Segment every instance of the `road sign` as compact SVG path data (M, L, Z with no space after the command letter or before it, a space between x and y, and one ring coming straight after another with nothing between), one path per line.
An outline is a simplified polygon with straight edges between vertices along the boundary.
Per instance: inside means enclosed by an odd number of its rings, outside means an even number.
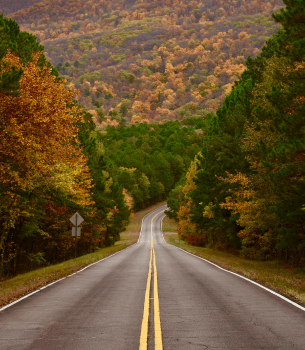
M72 236L75 236L80 237L81 235L81 228L79 227L73 227L72 230ZM77 235L76 233L77 230Z
M76 212L70 219L70 220L74 226L77 226L83 222L84 220L80 215L80 214Z
M72 236L76 237L75 238L75 259L76 261L77 249L77 237L80 237L81 235L81 228L77 226L82 223L84 220L80 215L80 214L76 212L70 219L70 220L75 227L72 228Z

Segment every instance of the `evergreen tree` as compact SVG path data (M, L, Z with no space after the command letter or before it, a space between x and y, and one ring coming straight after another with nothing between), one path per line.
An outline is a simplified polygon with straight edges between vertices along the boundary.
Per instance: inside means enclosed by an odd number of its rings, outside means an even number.
M8 51L17 55L21 61L25 65L32 60L32 54L40 52L41 54L39 63L42 67L46 64L46 59L43 53L45 48L39 43L37 41L35 36L29 33L21 31L16 21L3 17L3 14L0 14L0 61L5 56ZM11 72L5 73L0 71L0 93L6 94L18 97L19 81L23 72L21 69L17 70L13 66ZM48 67L52 70L52 75L59 76L56 68L52 67L50 63L47 63Z
M305 240L304 220L305 186L305 162L304 151L305 143L304 126L305 104L305 0L283 0L288 7L273 15L275 20L283 25L282 29L267 42L260 56L255 59L248 59L246 69L215 117L209 119L203 142L204 146L198 159L200 171L195 176L196 187L190 194L193 204L191 213L192 221L202 233L208 237L208 242L220 247L229 246L238 248L242 242L244 256L255 258L286 257L301 263L304 254Z

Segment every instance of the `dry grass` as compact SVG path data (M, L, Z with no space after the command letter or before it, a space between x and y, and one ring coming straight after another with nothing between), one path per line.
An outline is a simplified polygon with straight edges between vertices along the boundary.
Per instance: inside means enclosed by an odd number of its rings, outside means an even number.
M169 219L166 215L163 220L163 229L164 233L175 232L177 232L178 228L178 223L177 223L173 220Z
M121 234L121 241L116 242L114 246L97 250L96 252L79 257L76 260L72 259L59 264L54 265L35 270L27 273L21 274L13 278L7 279L0 282L0 307L5 305L47 284L71 274L81 269L90 264L102 259L119 251L137 242L141 227L142 218L151 211L165 204L166 203L160 203L154 206L138 212L135 214L125 232Z
M191 246L179 239L177 233L173 234L172 231L176 228L176 223L167 218L167 222L164 222L163 230L166 231L164 235L166 242L181 248L193 254L208 260L228 270L238 273L286 295L296 300L305 304L305 269L292 267L280 261L257 261L247 260L225 252L206 248ZM167 229L171 226L171 230Z
M142 220L145 215L158 208L166 204L166 202L162 202L155 205L135 213L133 217L131 218L130 223L127 228L122 234L121 232L121 237L123 237L125 233L126 234L130 235L134 235L138 237L141 229Z

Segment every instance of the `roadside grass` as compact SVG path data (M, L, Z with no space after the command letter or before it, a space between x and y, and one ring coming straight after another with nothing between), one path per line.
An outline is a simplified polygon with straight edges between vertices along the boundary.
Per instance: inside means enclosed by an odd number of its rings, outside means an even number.
M115 245L110 247L100 249L92 253L78 257L76 260L72 259L58 264L45 267L26 273L18 275L12 278L3 280L0 281L0 307L12 302L21 297L50 283L67 276L93 263L124 249L137 242L141 227L142 218L151 211L165 204L166 203L159 203L159 204L136 213L134 215L131 219L126 231L120 234L121 240L115 243Z
M166 216L163 220L162 225L163 232L174 232L176 233L178 229L178 222L177 224L174 220L170 219Z
M168 243L181 248L193 254L203 258L224 268L242 275L286 295L304 304L305 304L305 269L292 267L286 263L279 261L259 261L247 260L226 252L207 248L197 247L189 245L184 241L180 240L177 233L171 233L177 225L173 220L166 218L163 228L165 241ZM170 226L172 230L169 229Z
M76 260L72 259L58 264L45 267L26 273L18 275L15 277L0 282L0 307L5 305L47 284L69 275L85 267L86 266L113 254L123 249L132 244L133 240L132 236L125 235L120 242L116 242L115 246L100 249L93 253L78 257Z
M132 235L136 235L138 238L141 228L141 226L143 217L152 211L166 204L166 202L162 202L155 205L135 213L134 214L132 218L130 219L130 223L127 228L122 234L121 232L121 236L122 238L124 234Z

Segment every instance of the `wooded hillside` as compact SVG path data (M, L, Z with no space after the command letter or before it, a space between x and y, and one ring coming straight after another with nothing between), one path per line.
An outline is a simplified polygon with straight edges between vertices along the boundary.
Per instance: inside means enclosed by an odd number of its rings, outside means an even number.
M263 1L259 0L239 1L208 0L204 1L191 0L183 1L116 1L109 2L101 0L81 1L46 0L10 15L16 19L23 29L34 34L45 47L47 57L73 87L80 89L82 93L78 98L79 103L94 114L96 123L103 122L104 126L114 120L119 122L123 119L128 122L156 122L179 119L193 115L201 116L218 108L245 68L245 61L248 56L254 58L259 54L264 43L279 28L270 17L271 12L278 11L283 4L281 0Z
M12 13L16 12L20 10L25 9L37 3L41 2L41 0L9 0L11 1L4 0L0 0L0 13L2 12L4 16L7 16Z

